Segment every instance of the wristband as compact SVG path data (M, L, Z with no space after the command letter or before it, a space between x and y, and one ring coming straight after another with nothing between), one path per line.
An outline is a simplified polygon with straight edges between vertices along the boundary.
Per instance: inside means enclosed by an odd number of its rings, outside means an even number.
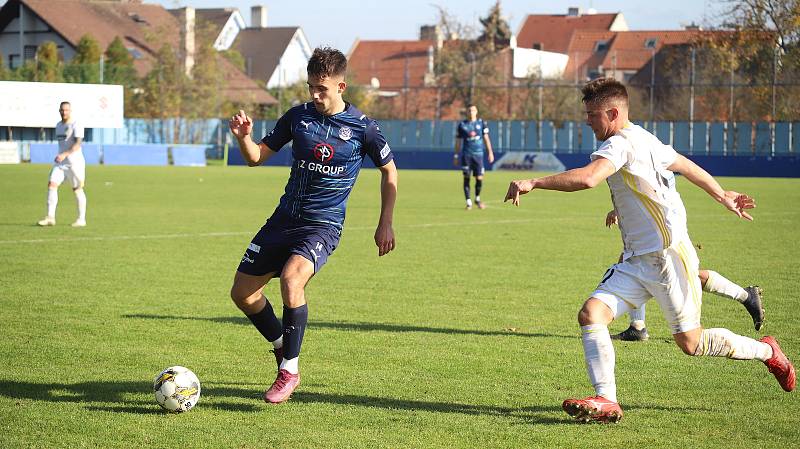
M454 158L458 158L460 156L458 154L454 154L453 156Z

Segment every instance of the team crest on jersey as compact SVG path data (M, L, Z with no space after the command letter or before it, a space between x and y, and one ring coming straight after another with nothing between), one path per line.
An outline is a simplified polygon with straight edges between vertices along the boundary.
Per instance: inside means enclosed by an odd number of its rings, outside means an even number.
M339 137L343 140L347 141L347 140L351 139L352 135L352 129L346 126L342 126L339 130Z
M324 163L329 162L333 158L334 154L334 148L330 144L324 143L320 143L315 146L313 152L316 159Z

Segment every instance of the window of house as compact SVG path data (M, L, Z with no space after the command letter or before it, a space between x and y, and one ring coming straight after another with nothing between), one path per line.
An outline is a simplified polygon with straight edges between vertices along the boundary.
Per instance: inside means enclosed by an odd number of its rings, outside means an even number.
M20 64L20 58L18 54L9 54L8 59L8 67L11 69L16 69Z
M142 54L138 49L134 48L130 47L132 48L127 48L128 53L134 58L132 59L140 59L142 58Z
M656 38L647 38L645 42L645 48L650 49L654 49L656 48L657 40Z
M608 41L597 41L595 47L595 52L600 52L607 51L609 46L609 45Z
M542 50L542 43L533 43L532 48L532 49L537 50Z
M33 45L25 45L24 48L24 59L27 60L34 59L36 56L37 46Z

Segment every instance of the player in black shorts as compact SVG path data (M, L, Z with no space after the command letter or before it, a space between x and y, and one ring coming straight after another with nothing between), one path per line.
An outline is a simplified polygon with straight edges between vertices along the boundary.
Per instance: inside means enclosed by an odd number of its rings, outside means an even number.
M313 275L318 272L338 245L345 217L346 203L365 157L369 157L381 172L381 212L374 238L380 257L395 249L395 241L392 220L397 188L397 174L391 150L380 131L377 122L367 117L355 107L343 100L347 60L340 51L329 48L316 48L307 66L309 91L312 101L292 108L281 117L273 130L257 144L251 139L252 121L242 110L228 123L249 166L261 165L291 140L293 161L289 179L278 206L248 246L236 273L231 291L232 299L263 336L272 343L279 368L276 380L264 395L265 402L276 403L286 401L300 382L298 359L308 316L304 288ZM279 276L284 307L282 321L277 318L270 303L262 292L265 284Z
M469 210L473 207L470 192L470 173L475 177L475 204L480 209L486 208L480 199L484 171L484 149L486 150L489 164L495 160L489 135L489 130L485 122L477 117L478 109L473 103L467 106L467 119L459 122L456 134L456 143L453 161L456 166L460 165L463 175L463 186L466 199L466 209Z

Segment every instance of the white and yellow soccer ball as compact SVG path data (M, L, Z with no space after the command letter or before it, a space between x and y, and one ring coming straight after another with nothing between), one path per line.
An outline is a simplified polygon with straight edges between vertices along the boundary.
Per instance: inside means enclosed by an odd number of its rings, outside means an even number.
M156 400L159 405L166 410L173 413L179 413L187 411L191 409L196 405L200 398L201 390L200 382L196 375L190 370L182 366L172 366L162 371L154 380L153 388Z

